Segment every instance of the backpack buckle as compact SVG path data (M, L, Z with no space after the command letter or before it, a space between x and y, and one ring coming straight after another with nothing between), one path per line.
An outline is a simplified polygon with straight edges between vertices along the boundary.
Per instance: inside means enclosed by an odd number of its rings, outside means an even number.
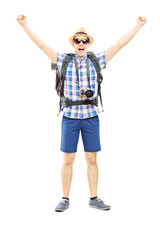
M61 103L63 107L68 107L67 101L69 101L69 98L63 96L62 98L61 96Z

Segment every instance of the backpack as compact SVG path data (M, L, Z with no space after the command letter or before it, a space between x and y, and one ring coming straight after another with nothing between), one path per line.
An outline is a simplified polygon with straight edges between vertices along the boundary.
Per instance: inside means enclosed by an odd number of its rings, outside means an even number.
M63 91L64 91L64 87L65 75L67 68L71 59L75 57L75 54L71 53L68 53L64 59L62 65L61 73L60 74L59 70L56 65L52 61L51 64L51 68L52 70L56 70L56 74L55 89L57 93L57 94L60 98L59 110L59 114L56 116L59 116L61 109L62 106L65 107L76 105L83 105L92 104L98 107L98 95L100 98L100 100L102 108L102 112L104 111L103 108L101 92L101 85L103 78L100 67L99 62L97 58L93 52L87 52L87 56L92 62L94 66L97 73L98 90L97 97L96 96L94 100L89 100L89 99L82 101L69 101L69 99L65 97Z

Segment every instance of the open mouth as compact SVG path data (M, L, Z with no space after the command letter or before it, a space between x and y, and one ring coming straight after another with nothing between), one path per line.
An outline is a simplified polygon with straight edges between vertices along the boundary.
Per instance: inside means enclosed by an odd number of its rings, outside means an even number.
M81 52L84 51L84 48L79 48L77 49Z

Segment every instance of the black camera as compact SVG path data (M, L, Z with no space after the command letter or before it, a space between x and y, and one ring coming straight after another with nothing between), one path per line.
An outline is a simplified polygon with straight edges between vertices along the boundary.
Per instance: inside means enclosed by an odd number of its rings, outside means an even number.
M80 96L85 96L89 98L91 98L93 95L93 91L89 88L81 88L80 91Z

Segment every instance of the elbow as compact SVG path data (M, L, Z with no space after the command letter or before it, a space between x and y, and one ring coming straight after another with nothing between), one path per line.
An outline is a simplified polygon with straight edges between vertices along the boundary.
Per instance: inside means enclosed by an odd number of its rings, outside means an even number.
M39 46L39 48L43 51L45 47L45 43L41 43Z
M119 40L118 40L116 44L117 45L117 49L120 50L123 46L122 42Z

